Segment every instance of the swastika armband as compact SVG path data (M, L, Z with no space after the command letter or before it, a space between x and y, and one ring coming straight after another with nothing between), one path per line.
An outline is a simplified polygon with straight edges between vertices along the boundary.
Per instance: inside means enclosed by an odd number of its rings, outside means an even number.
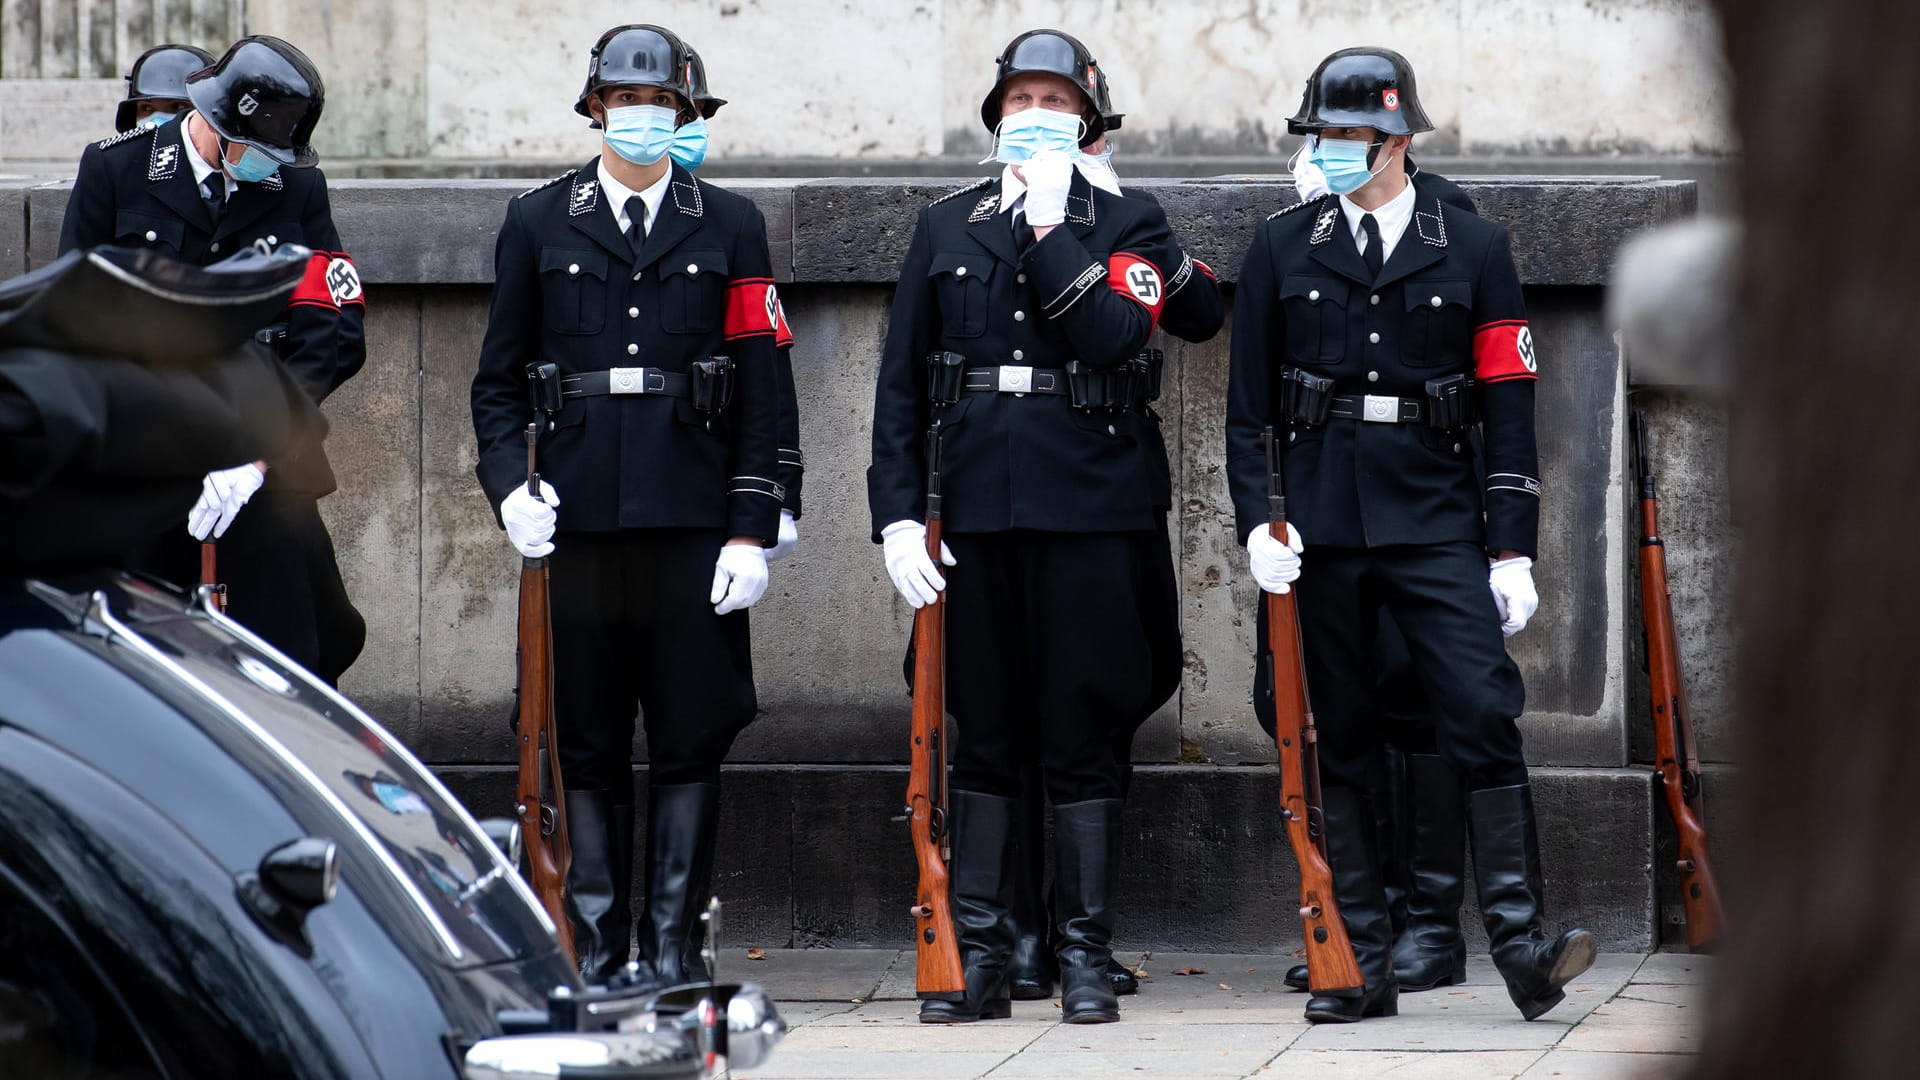
M1157 325L1166 297L1165 285L1157 268L1149 261L1129 253L1119 251L1108 259L1108 282L1115 291L1146 307Z
M794 343L775 284L771 278L736 279L728 284L723 336L728 340L767 335L773 336L775 347L788 347Z
M1537 360L1530 330L1525 320L1501 320L1478 327L1473 336L1474 365L1476 378L1483 382L1537 378Z
M315 250L309 260L302 279L289 302L290 306L304 305L325 307L337 310L351 304L365 305L362 282L350 256L343 252L329 252Z

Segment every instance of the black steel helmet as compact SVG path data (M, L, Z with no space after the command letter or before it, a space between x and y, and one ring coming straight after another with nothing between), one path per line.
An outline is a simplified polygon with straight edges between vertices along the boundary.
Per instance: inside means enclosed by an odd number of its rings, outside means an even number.
M1125 114L1114 111L1110 91L1104 69L1096 65L1096 83L1094 95L1095 106L1102 115L1105 132L1120 129Z
M995 83L982 101L981 118L989 132L997 132L1001 116L1001 92L1007 81L1020 74L1038 72L1061 76L1078 87L1097 115L1088 125L1080 143L1083 147L1096 141L1108 125L1108 103L1098 63L1079 40L1061 31L1042 29L1025 32L1013 39L996 60L998 67Z
M121 132L129 131L136 123L135 113L140 102L152 100L187 100L186 80L188 76L215 62L212 54L196 46L180 44L163 44L145 51L134 61L127 76L128 93L116 110L116 129Z
M1370 127L1386 135L1414 135L1434 128L1418 101L1413 70L1403 55L1385 48L1365 47L1340 50L1326 57L1308 80L1299 112L1287 120L1290 134L1309 134L1327 127Z
M301 51L276 36L248 36L234 43L216 63L188 77L187 94L194 107L223 139L256 148L282 165L304 168L316 165L320 157L310 144L324 105L324 87L317 69Z
M637 85L656 86L671 90L698 110L703 117L709 117L726 101L711 96L707 91L704 66L697 53L673 32L661 27L648 24L629 24L606 30L591 51L587 79L575 106L576 113L591 118L588 101L596 91L608 86ZM596 120L589 126L597 128L601 124Z

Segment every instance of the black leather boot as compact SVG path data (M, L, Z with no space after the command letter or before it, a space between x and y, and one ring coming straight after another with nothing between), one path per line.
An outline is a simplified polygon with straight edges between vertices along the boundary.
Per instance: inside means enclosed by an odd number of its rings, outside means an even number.
M1380 857L1383 888L1392 931L1397 941L1407 923L1409 896L1413 886L1410 870L1412 854L1408 799L1410 779L1407 769L1408 757L1390 744L1381 748L1370 792L1376 817L1377 847Z
M688 951L700 912L705 908L718 822L719 785L706 783L654 784L649 787L649 834L647 856L646 889L639 934L640 966L644 979L662 988L704 979L705 973L696 951Z
M1317 993L1308 1001L1304 1017L1314 1023L1351 1023L1371 1016L1397 1016L1397 991L1391 964L1392 931L1381 878L1376 828L1370 804L1358 791L1330 786L1323 791L1322 800L1326 829L1327 853L1333 880L1334 893L1364 984L1359 992Z
M1466 798L1463 784L1451 766L1439 756L1414 754L1406 756L1407 804L1411 833L1407 863L1410 886L1406 896L1406 928L1397 934L1392 956L1396 980L1403 992L1417 992L1464 983L1466 950L1458 917L1464 897L1466 837Z
M633 850L633 810L630 794L603 789L573 789L564 793L572 858L567 884L574 943L581 974L588 983L604 983L628 963L632 951L633 927L631 896ZM615 794L626 796L616 803Z
M1116 958L1110 958L1107 967L1107 977L1109 986L1117 996L1124 996L1136 993L1138 989L1138 981L1131 968Z
M1122 799L1098 799L1054 806L1056 945L1062 984L1062 1021L1068 1023L1105 1023L1119 1020L1118 1001L1108 977L1113 920L1112 891L1118 864Z
M1049 922L1045 891L1046 873L1044 814L1045 800L1038 769L1029 771L1021 798L1017 801L1012 836L1013 844L1010 917L1013 945L1009 969L1010 996L1015 1000L1044 1000L1052 997L1059 970L1047 934Z
M965 995L960 1001L922 999L918 1019L923 1023L965 1023L1011 1016L1007 969L1013 945L1007 918L1011 902L1011 835L1017 800L964 790L950 792L950 809L954 825L951 871L952 912L965 972Z
M1585 929L1571 929L1550 940L1541 929L1545 895L1529 784L1473 791L1468 798L1476 883L1494 962L1505 981L1511 998L1527 1021L1543 1015L1564 999L1563 986L1590 967L1598 949L1593 935Z

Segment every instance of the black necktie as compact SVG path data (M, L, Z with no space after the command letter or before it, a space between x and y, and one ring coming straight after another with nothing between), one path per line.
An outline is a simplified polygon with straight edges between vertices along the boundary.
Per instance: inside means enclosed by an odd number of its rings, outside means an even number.
M641 250L648 232L646 225L646 205L643 199L637 195L629 198L626 203L626 211L630 221L626 234L633 249L637 253Z
M1377 280L1381 272L1384 260L1382 239L1377 221L1372 213L1365 213L1361 220L1361 227L1367 241L1366 247L1362 253L1364 262L1371 276Z
M208 193L205 200L210 215L216 224L221 218L225 202L226 183L224 174L218 170L208 176L205 182L205 187Z
M1018 250L1024 253L1035 241L1036 237L1035 230L1026 222L1023 204L1024 194L1011 212L1013 230Z

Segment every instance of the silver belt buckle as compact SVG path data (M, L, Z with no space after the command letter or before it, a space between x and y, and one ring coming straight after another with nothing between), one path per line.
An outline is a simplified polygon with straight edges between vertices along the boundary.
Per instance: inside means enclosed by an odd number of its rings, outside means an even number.
M610 368L608 375L608 394L643 394L647 392L646 379L647 369L643 367Z
M1033 390L1033 368L1029 366L1019 366L1001 365L998 370L998 391L1022 395Z
M1393 423L1399 420L1399 397L1393 396L1364 395L1362 417L1363 421Z

